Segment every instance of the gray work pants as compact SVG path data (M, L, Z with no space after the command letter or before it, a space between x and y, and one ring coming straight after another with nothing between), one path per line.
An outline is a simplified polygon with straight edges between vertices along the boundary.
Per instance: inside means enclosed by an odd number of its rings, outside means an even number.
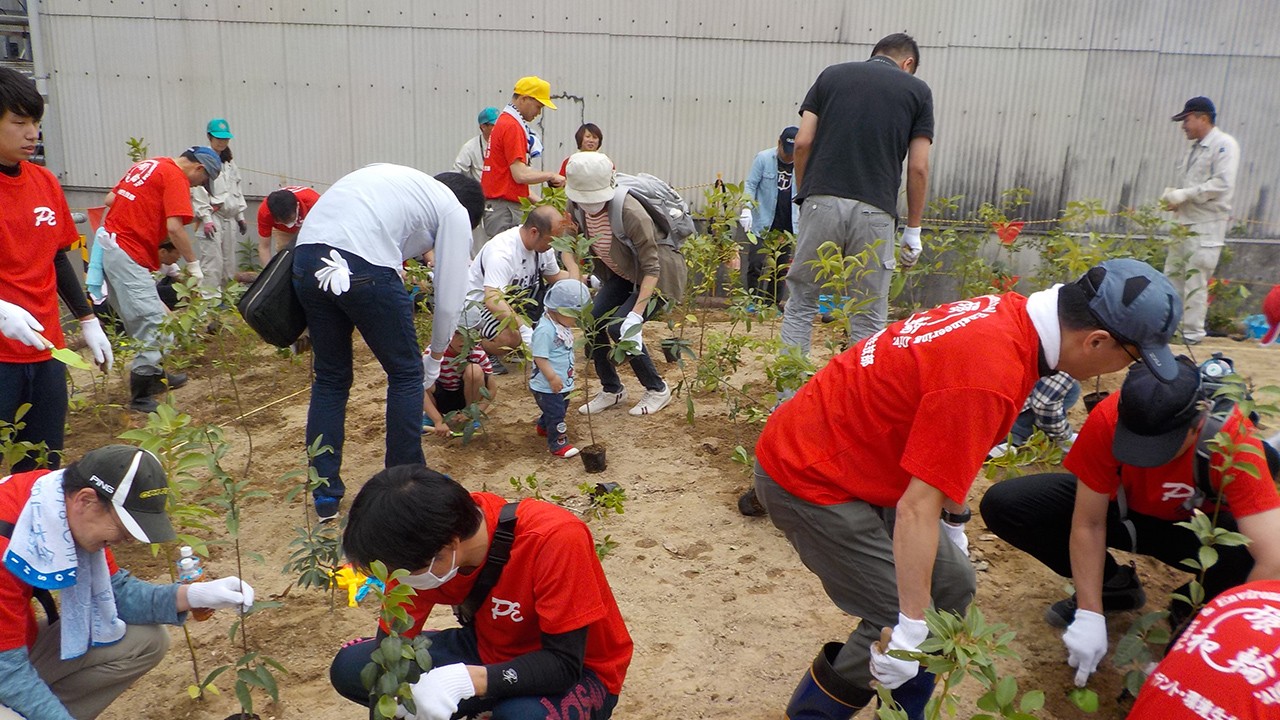
M1205 322L1208 304L1208 285L1214 274L1224 244L1228 221L1222 220L1188 225L1191 234L1177 245L1169 248L1164 269L1165 274L1183 299L1183 314L1180 330L1184 338L1193 342L1202 340L1206 334Z
M30 653L30 661L42 679L51 689L72 716L80 720L90 720L101 714L111 703L140 677L159 664L166 654L170 641L166 629L157 625L129 625L123 638L112 645L91 647L83 656L70 660L60 660L60 623L48 626L41 620L36 642ZM22 716L0 705L0 720L22 720Z
M141 348L130 365L131 372L143 366L160 367L162 362L161 344L167 344L167 340L161 335L160 326L168 311L158 294L155 281L150 272L138 264L123 250L113 244L103 244L103 270L110 287L110 297L119 312L127 333L138 342Z
M850 345L886 327L889 285L896 264L894 219L891 214L861 201L832 196L820 195L805 198L801 210L801 222L794 256L786 278L786 285L789 296L784 310L780 333L783 344L800 347L807 355L810 348L813 322L820 294L840 295L841 290L823 290L822 286L829 278L818 278L814 262L818 257L818 248L828 241L835 242L845 257L856 255L871 247L874 257L865 268L854 273L842 291L859 303L859 309L848 319Z
M819 577L828 595L843 612L861 618L832 665L839 676L856 686L870 688L872 677L869 664L871 644L879 639L881 628L896 626L899 610L893 549L894 509L877 507L861 501L825 506L807 503L784 490L756 463L754 479L757 496L775 526L783 532L807 568ZM976 591L976 574L967 556L940 533L931 584L934 609L964 614Z
M486 234L490 239L505 230L520 224L522 220L521 203L503 199L486 199L486 208L482 222L482 226Z

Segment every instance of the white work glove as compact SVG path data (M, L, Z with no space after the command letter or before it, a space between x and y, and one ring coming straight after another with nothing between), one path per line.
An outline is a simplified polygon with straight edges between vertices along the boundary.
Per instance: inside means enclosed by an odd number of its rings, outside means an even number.
M642 330L644 321L642 316L634 311L628 313L622 322L620 328L620 340L630 340L636 343L635 351L628 354L640 355L643 351L643 343L642 332L638 331L633 335L628 338L628 332L630 328L639 326Z
M752 230L753 222L753 216L751 210L744 208L739 217L739 223L745 232L749 234Z
M429 351L423 355L422 363L424 372L423 387L426 388L434 385L438 378L441 370L442 362L442 358L436 358Z
M940 521L942 529L947 539L957 546L967 558L969 556L969 541L964 530L964 525L954 525L944 521Z
M531 348L533 339L533 329L528 325L523 323L519 323L518 330L521 338L524 345Z
M188 605L193 608L212 609L243 608L246 612L252 608L254 601L254 590L249 584L234 576L209 581L194 583L188 586L187 597Z
M317 270L315 274L321 290L331 292L336 296L340 295L350 289L351 272L345 259L336 249L332 249L329 258L321 258L326 267Z
M589 276L589 280L588 284L592 290L599 290L602 284L600 280L596 275L593 274Z
M475 696L475 689L466 666L462 662L434 668L410 687L416 708L415 720L448 720L457 711L459 701Z
M207 238L212 239L216 233L216 226L214 222L210 221L205 221L202 226L202 234Z
M23 308L15 304L0 300L0 333L7 337L36 349L43 350L50 347L50 343L39 333L44 331L43 325L35 319L33 315Z
M1190 191L1185 189L1166 188L1161 197L1161 201L1174 209L1186 202L1190 195Z
M79 320L81 326L82 334L86 344L91 351L95 362L105 372L109 372L112 366L114 358L111 344L102 328L100 320L96 317Z
M1078 670L1074 680L1076 687L1084 687L1090 675L1097 670L1098 665L1106 653L1108 645L1105 618L1102 614L1077 608L1074 619L1063 636L1063 640L1068 650L1068 665Z
M170 264L162 264L160 268L161 273L169 277L176 279L180 277L181 268L175 263Z
M921 227L906 227L903 231L901 242L900 262L900 266L904 268L911 268L917 261L922 251L921 234Z
M189 275L199 283L202 283L205 277L201 267L200 263L197 259L196 261L187 262L186 268Z
M899 612L898 624L894 627L889 645L884 652L880 652L874 643L871 648L870 665L873 676L887 689L895 689L916 676L920 669L918 661L909 661L896 659L887 654L889 650L918 651L920 645L928 636L928 628L925 621L912 619Z

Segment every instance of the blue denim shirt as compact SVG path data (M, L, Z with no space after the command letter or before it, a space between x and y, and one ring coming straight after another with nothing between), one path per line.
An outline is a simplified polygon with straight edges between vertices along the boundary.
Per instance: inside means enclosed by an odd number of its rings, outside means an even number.
M776 211L777 199L777 146L759 152L754 159L744 189L745 193L757 203L752 210L752 232L759 235L772 227ZM792 229L798 234L800 214L799 205L791 203Z

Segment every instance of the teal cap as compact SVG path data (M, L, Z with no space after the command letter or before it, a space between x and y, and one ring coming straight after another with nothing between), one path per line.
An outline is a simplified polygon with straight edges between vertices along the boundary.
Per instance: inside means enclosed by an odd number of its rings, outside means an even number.
M234 137L229 128L229 124L227 120L223 118L215 118L210 120L207 126L207 134L215 138L224 139L231 139Z

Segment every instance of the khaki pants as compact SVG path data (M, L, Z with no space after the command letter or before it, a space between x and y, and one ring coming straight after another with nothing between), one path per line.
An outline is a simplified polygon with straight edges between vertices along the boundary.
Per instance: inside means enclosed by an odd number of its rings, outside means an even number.
M113 645L92 647L81 657L65 661L60 659L60 638L59 625L47 626L42 620L36 642L30 653L30 661L44 681L63 704L71 715L79 720L91 720L99 715L121 694L139 678L160 663L169 648L169 635L164 627L156 625L129 625L123 638ZM0 705L0 720L22 720L22 716Z
M1216 268L1225 240L1228 220L1188 225L1192 233L1177 247L1171 247L1166 259L1164 272L1183 299L1183 314L1180 330L1184 339L1194 342L1202 341L1206 334L1205 323L1208 301L1208 285Z
M503 199L487 199L485 214L482 221L482 226L488 238L492 238L501 232L522 223L521 203Z
M235 218L225 218L215 215L214 224L215 232L212 238L205 237L202 226L196 224L194 235L198 258L205 276L202 286L217 289L233 280L238 269L239 245L243 237L239 232L238 224Z

